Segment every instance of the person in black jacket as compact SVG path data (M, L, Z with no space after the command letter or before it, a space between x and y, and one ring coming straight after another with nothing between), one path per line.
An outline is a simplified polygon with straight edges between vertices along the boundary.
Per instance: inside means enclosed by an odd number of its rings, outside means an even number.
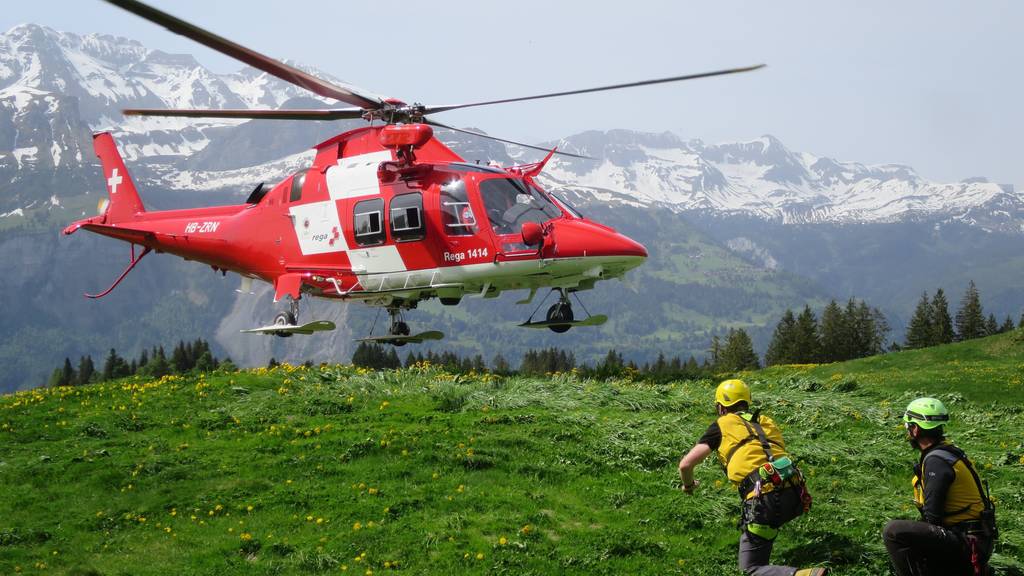
M892 520L883 529L883 538L894 569L899 576L927 576L931 575L976 576L988 574L987 564L996 534L993 506L974 467L963 451L945 439L943 426L950 418L942 402L933 398L919 398L909 404L903 418L910 444L921 452L913 480L915 502L921 513L922 521Z

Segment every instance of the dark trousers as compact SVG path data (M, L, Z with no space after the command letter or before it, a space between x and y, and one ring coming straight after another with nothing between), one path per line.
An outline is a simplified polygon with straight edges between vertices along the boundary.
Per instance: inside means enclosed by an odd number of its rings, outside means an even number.
M744 529L741 533L738 560L739 568L751 576L793 576L797 569L793 567L770 565L770 558L773 546L774 540L763 538Z
M884 542L894 569L899 576L974 576L974 571L971 561L971 549L966 537L952 530L925 522L901 520L893 520L886 525L883 531ZM986 564L992 547L987 541L979 541L978 546L981 559Z

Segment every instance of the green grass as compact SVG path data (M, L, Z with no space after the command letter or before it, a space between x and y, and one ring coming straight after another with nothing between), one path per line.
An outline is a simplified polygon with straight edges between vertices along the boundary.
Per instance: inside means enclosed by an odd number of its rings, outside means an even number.
M101 575L248 574L735 574L737 497L714 462L696 471L703 487L692 497L679 492L675 463L712 420L713 382L647 383L581 380L570 374L535 379L452 375L430 366L375 374L343 365L312 369L287 367L25 392L0 398L0 573ZM761 406L782 425L791 451L799 457L816 501L810 515L784 528L773 560L797 564L829 564L839 576L886 573L879 533L887 518L916 516L909 495L909 467L914 458L898 423L903 406L917 393L935 393L948 402L955 415L950 434L970 454L992 484L1003 534L997 561L1005 574L1024 574L1018 558L1024 549L1024 497L1019 490L1024 458L1021 378L1024 348L1018 333L951 346L830 366L774 368L746 375Z

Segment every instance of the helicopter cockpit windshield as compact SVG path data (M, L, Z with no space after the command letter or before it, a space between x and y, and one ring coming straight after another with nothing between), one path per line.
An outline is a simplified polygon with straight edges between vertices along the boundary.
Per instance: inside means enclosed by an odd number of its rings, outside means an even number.
M523 223L528 222L543 223L562 215L560 209L543 193L534 186L523 180L508 178L492 178L480 183L479 188L489 221L495 233L499 235L520 233Z

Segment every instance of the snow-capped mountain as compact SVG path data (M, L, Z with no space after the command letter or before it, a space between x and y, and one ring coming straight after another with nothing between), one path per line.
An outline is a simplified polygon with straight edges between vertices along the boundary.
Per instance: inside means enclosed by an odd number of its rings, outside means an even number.
M235 125L239 121L125 117L119 112L123 108L259 108L278 107L294 97L314 97L305 91L252 68L244 68L232 74L216 74L203 67L191 55L177 55L149 49L134 40L106 35L91 34L82 36L32 24L21 24L0 35L0 105L8 117L16 117L33 108L45 107L51 112L74 104L74 115L92 130L112 129L127 160L158 156L188 156L206 147L214 133ZM51 157L54 166L73 157L78 161L78 143L55 140L53 149L39 149L34 155ZM7 140L11 151L31 147ZM92 160L91 150L85 157L88 163ZM23 151L21 157L33 155Z
M671 133L643 134L628 131L586 132L559 142L560 148L599 158L591 161L560 157L545 171L551 185L567 187L579 194L583 186L601 200L623 199L641 204L658 204L677 210L751 215L785 223L837 222L842 223L918 220L957 221L1005 231L1024 232L1024 193L980 178L956 183L935 183L922 178L910 167L899 165L866 165L791 151L771 135L747 142L707 144L699 140L684 141Z
M24 206L29 199L21 187L10 186L31 174L60 173L74 183L56 194L75 194L91 186L82 181L82 165L94 166L89 131L110 128L141 183L182 190L247 192L258 182L273 183L308 163L307 147L351 124L278 123L122 117L121 107L236 108L310 107L323 103L311 94L250 67L231 74L213 74L189 55L175 55L149 49L135 40L96 34L82 36L24 23L0 35L0 189L16 191L0 202L4 212ZM791 151L770 135L746 142L712 144L683 139L671 133L649 134L615 130L577 134L551 144L600 159L595 161L556 157L542 174L547 185L559 189L573 201L666 207L676 212L697 211L722 215L747 215L782 223L848 223L912 221L963 222L991 230L1024 233L1024 193L980 179L954 183L931 183L904 165L866 165ZM537 152L442 130L439 135L469 160L495 160L504 164L537 159Z

